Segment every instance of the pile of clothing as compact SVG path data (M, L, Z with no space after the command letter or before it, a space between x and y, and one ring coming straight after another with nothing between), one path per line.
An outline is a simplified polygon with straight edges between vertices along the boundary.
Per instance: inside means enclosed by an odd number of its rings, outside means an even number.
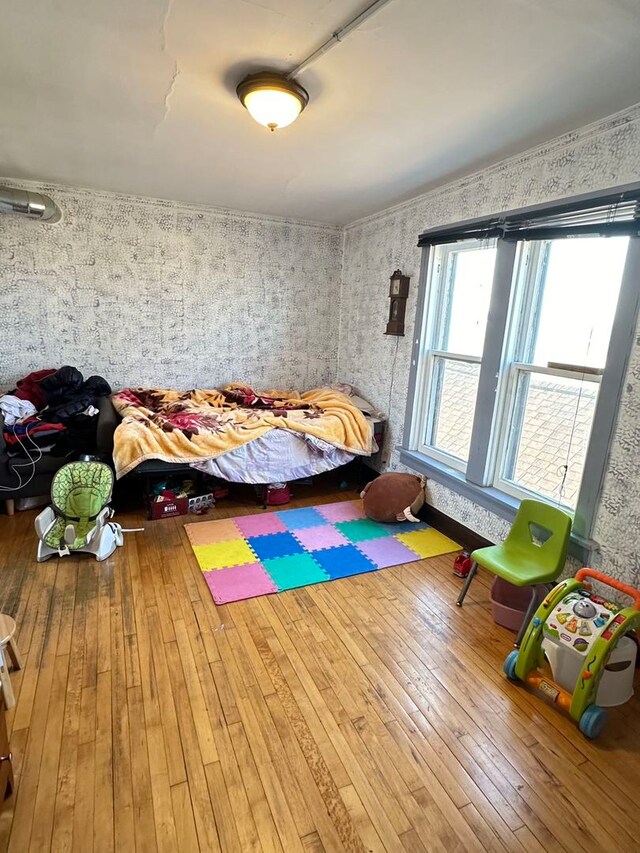
M73 452L84 453L95 452L96 419L98 398L110 395L111 389L106 380L99 376L90 376L86 381L81 372L72 366L64 366L58 369L49 369L33 372L19 381L15 389L0 397L0 412L3 418L3 435L9 454L18 455L27 447L37 446L43 453L47 451L57 456L66 456Z

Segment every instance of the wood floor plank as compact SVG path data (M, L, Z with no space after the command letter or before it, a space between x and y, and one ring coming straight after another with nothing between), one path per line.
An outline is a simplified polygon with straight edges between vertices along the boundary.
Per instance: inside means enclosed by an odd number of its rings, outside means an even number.
M264 851L275 851L279 853L283 850L276 827L252 752L242 722L237 722L229 726L229 731L254 821L257 830L259 843Z
M57 564L53 564L51 572L47 574L51 581L51 587L44 586L40 602L42 609L38 616L38 631L40 635L37 652L38 666L34 668L35 674L33 695L28 705L23 705L23 715L29 707L29 732L20 787L16 792L14 823L9 844L8 851L20 851L29 849L33 828L33 822L36 818L35 807L47 727L49 706L56 670L56 653L62 606L62 595L58 586ZM32 646L30 653L37 651ZM18 715L16 710L15 726Z
M338 790L347 809L351 819L355 827L367 853L376 853L385 849L372 821L368 814L356 789L352 783Z
M232 803L222 770L220 760L212 764L208 764L205 769L211 802L215 805L216 813L218 817L217 824L220 847L222 851L226 851L242 853L243 849L239 838Z
M127 748L130 729L128 715L127 688L142 686L136 622L136 608L139 596L137 584L132 581L132 569L137 579L138 560L136 548L116 551L120 570L113 585L112 614L112 666L114 673L114 772L118 774L119 782L114 782L116 789L116 800L120 801L120 809L116 804L116 836L123 840L130 839L133 819L133 803L131 773L131 756ZM130 523L136 526L141 524L140 518L135 518ZM139 611L139 617L143 623L143 614Z
M199 849L198 841L188 782L184 782L173 786L171 790L172 806L175 824L177 841L177 850L181 853L192 853Z
M265 662L269 667L276 692L265 699L284 746L290 765L301 788L320 839L325 847L330 850L341 846L350 851L362 851L362 843L335 782L308 725L299 709L274 656L264 648ZM325 820L328 813L330 821Z
M319 790L320 786L315 784L314 779L289 720L279 698L274 693L264 699L282 744L286 760L297 785L299 785L303 802L308 810L309 823L317 829L300 836L303 840L317 833L319 840L324 838L331 850L342 846L336 830L335 813L331 815L331 820L327 819L331 812Z
M409 851L451 853L457 851L597 853L615 848L634 850L640 807L635 793L640 783L640 697L610 712L610 723L598 742L586 742L572 721L529 691L507 682L500 667L514 636L492 621L489 597L491 576L481 571L462 610L454 605L460 582L451 573L451 554L267 597L216 607L191 548L183 525L258 512L250 491L240 490L205 516L146 522L138 508L118 515L123 526L145 526L102 564L83 554L36 564L32 512L0 517L0 608L16 617L24 668L11 676L18 705L6 715L14 759L15 791L0 813L0 853L120 851L207 851L348 853ZM305 506L353 497L318 483L291 504Z
M257 832L246 792L239 769L219 695L219 685L214 676L212 665L209 663L204 644L196 623L191 623L187 629L190 644L203 693L211 727L214 734L221 772L228 798L233 802L232 812L225 813L224 809L218 808L218 801L223 802L223 797L214 796L213 780L218 785L220 776L211 777L208 764L205 768L214 810L220 817L220 821L226 821L232 813L241 849L247 851L260 849ZM221 827L221 831L228 837L234 837L233 832Z
M230 671L235 670L234 684L236 702L265 795L283 848L287 851L302 850L300 839L292 810L292 805L286 797L280 797L275 794L282 790L282 777L274 766L267 733L263 729L266 719L265 715L266 709L259 704L265 699L256 684L253 691L246 687L235 663L235 657L232 649L228 642L228 631L218 640L221 654ZM298 801L297 796L293 807L299 815ZM281 745L275 744L271 748L281 751ZM288 782L289 791L293 791L290 778ZM285 770L281 767L281 773Z
M9 727L10 732L29 727L32 715L35 695L40 673L46 640L48 635L49 611L53 594L53 586L57 570L57 561L52 561L42 567L42 574L38 583L33 586L29 600L29 610L35 615L29 640L25 635L19 643L24 658L24 667L14 712L11 716L12 723Z
M153 853L157 850L156 833L154 817L147 738L142 691L142 687L132 687L127 690L131 760L132 791L133 795L135 840L136 850Z
M97 562L93 562L82 567L82 573L86 579L86 584L82 587L85 597L85 638L83 672L83 688L95 690L97 683L98 661L98 610L99 570Z
M163 644L173 680L174 694L178 699L176 706L178 724L191 796L194 817L200 848L204 850L219 851L220 847L217 828L198 740L196 727L192 715L191 704L186 700L187 689L183 674L179 650L175 641Z
M402 849L410 853L428 853L427 849L423 844L415 830L412 829L404 833L399 837L402 845Z
M159 697L159 707L161 723L163 732L163 748L166 752L166 757L168 780L171 786L186 781L186 772L176 713L176 701L182 701L180 696L174 696L173 690L174 686L168 666L163 642L159 624L159 614L155 608L150 608L147 612L147 620L156 684Z
M185 624L182 620L175 620L174 625L176 636L176 644L180 658L186 687L186 691L183 697L179 697L179 701L184 701L188 696L203 764L207 765L218 761L219 757L212 725L208 713L201 681L199 675Z
M96 776L94 794L94 849L110 853L115 850L114 827L114 790L112 748L112 705L111 701L112 679L110 668L98 672L96 695L95 765ZM106 659L110 664L110 653ZM110 630L108 634L110 642Z
M478 699L478 692L486 689L483 683L477 683L477 690L463 692L466 683L470 678L474 678L473 670L468 670L465 677L450 678L446 669L433 669L434 673L441 672L447 674L447 683L457 697L453 705L454 715L457 710L476 706ZM494 709L487 708L485 713L478 713L478 718L481 724L487 724L487 732L484 746L491 751L491 739L496 730ZM419 651L423 648L413 634L405 631L398 621L391 619L389 626L404 636L405 641L416 653L414 660L416 667L421 665L417 659ZM516 801L520 793L525 794L530 790L525 781L527 775L526 771L521 778L522 785L517 784L514 777L514 787L511 793ZM508 768L503 768L496 777L498 781L504 780L506 771L507 777L512 770L510 764ZM556 825L558 829L557 834L561 836L566 834L562 820L557 820ZM499 751L493 750L493 756L500 764L501 758ZM525 805L523 815L529 816L531 813ZM520 748L519 740L514 740L513 744L515 748ZM433 683L432 688L428 694L430 703L433 694ZM442 663L442 659L436 659L436 663ZM532 817L535 821L535 811Z
M453 757L445 744L423 719L426 729L419 731L411 724L419 710L408 716L402 707L397 707L394 712L401 722L397 720L387 723L387 727L393 735L397 745L408 761L414 760L417 765L426 765L425 769L432 768L441 783L445 783L448 793L458 807L465 805L471 796L479 804L480 810L494 830L504 839L510 840L512 836L508 826L503 823L502 816L508 804L504 802L500 814L491 809L487 809L483 795L468 779L465 773L458 772L454 778L449 769ZM388 685L392 695L386 701L392 705L395 700L395 694L399 688L413 696L410 683L397 678L399 665L395 665L394 659L386 653L385 647L378 647L375 636L369 640L384 666L380 669L383 679L388 678L386 673L389 669L394 676ZM366 620L359 620L360 631L366 636L370 633L363 623ZM401 772L412 772L406 765L399 765ZM371 664L362 668L368 672L372 670ZM522 826L522 820L516 820L515 827ZM415 766L412 773L417 774L419 768ZM412 787L411 778L407 784Z
M111 608L111 640L112 644L111 657L111 697L113 784L114 830L115 850L135 850L134 802L133 798L132 765L130 746L130 728L127 690L126 635L124 631L124 609L121 597L121 586L117 582L114 586L114 597Z
M458 827L462 841L469 845L469 834L457 818L453 807L459 808L470 801L437 752L431 748L428 741L424 739L415 747L426 752L424 761L417 759L418 754L411 745L408 732L414 732L408 712L412 712L416 706L410 700L407 708L403 706L403 700L407 697L378 657L377 668L382 677L384 687L378 687L379 692L386 689L387 699L395 716L409 728L407 733L396 720L387 724L395 734L393 747L384 746L389 741L388 733L376 717L363 715L356 723L358 730L372 740L373 750L380 756L388 754L391 765L386 772L387 779L394 773L398 774L397 785L401 785L400 780L411 790L422 787L426 778L430 792L436 796L441 814L448 814L451 821ZM404 797L406 808L415 813L411 799L401 787L397 787L398 795ZM375 684L377 676L372 677L372 664L367 664L363 669ZM371 661L377 661L370 646L366 653ZM393 708L394 701L398 705Z
M57 655L56 659L44 737L43 753L40 767L38 785L34 808L35 819L29 848L35 851L46 851L50 849L53 828L59 765L64 717L65 697L69 667L69 656Z
M85 600L81 592L75 596L69 644L69 669L67 679L60 756L55 804L54 822L52 838L52 850L67 853L73 849L74 820L77 789L77 772L82 690L83 663L85 632ZM76 588L80 590L81 574L79 562L75 560Z
M76 773L76 779L80 780L77 789L73 819L73 842L72 849L73 853L85 853L95 850L94 843L95 769L95 740L78 745Z

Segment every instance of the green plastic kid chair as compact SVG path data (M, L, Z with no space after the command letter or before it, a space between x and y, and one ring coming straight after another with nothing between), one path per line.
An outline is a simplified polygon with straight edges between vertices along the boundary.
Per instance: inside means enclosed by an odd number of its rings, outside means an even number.
M540 584L550 584L557 579L565 563L571 527L571 518L564 512L557 508L535 500L522 500L510 531L504 543L479 549L471 554L472 566L456 604L461 606L479 565L510 583L519 587ZM537 592L534 588L529 606L516 640L515 646L519 645L537 604Z

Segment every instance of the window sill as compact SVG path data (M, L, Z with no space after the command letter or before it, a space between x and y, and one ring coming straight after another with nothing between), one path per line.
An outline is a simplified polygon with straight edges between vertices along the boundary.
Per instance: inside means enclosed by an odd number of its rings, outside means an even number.
M398 447L400 462L410 468L432 479L473 502L479 506L511 522L513 521L520 503L518 499L492 487L482 487L467 481L462 473L418 451ZM569 555L586 566L590 565L593 552L599 550L599 544L592 540L584 538L572 532L569 547Z

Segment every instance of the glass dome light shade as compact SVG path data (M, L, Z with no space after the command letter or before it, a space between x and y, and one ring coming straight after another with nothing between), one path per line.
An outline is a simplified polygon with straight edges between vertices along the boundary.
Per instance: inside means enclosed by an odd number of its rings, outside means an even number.
M296 119L308 102L308 93L298 84L280 75L269 73L259 73L246 78L237 86L237 93L240 100L257 122L273 130L288 126Z

